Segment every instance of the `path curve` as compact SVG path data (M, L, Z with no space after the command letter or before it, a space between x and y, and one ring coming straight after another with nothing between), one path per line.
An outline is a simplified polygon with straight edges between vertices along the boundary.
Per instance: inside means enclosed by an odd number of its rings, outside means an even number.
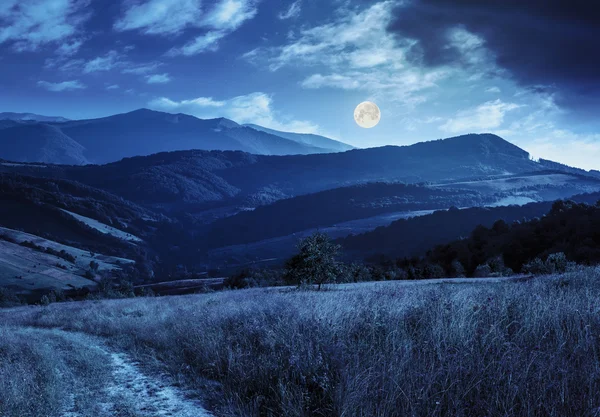
M116 351L107 345L105 341L95 336L85 334L54 329L45 329L51 332L70 338L76 337L80 340L85 340L90 349L95 349L105 355L110 365L112 377L110 382L102 391L98 393L100 409L96 417L127 417L131 416L140 417L215 417L203 408L199 401L193 399L182 389L173 385L172 380L166 375L152 375L145 373L139 363L126 353ZM82 417L87 415L86 410L78 410L76 398L81 395L91 395L84 387L76 387L60 417ZM123 410L124 404L128 406Z

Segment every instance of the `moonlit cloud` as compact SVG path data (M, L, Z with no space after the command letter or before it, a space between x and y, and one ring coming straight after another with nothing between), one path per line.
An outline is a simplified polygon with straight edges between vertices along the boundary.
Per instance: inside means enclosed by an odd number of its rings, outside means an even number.
M128 66L120 71L124 74L129 74L144 75L154 71L163 64L160 62L151 62L153 63L135 64L131 63L127 65Z
M71 56L77 53L85 41L82 39L73 39L73 40L62 43L60 47L56 50L56 54L60 56Z
M487 93L501 93L501 89L500 88L496 86L491 86L493 87L486 88L485 91Z
M442 69L422 70L407 66L405 53L411 41L400 42L385 29L392 20L397 1L381 1L361 11L347 10L331 22L318 26L305 28L290 38L288 42L278 47L259 47L244 54L245 59L257 65L266 65L270 71L278 71L288 67L304 67L308 70L313 67L324 66L329 72L317 72L307 77L299 83L302 87L311 89L326 88L335 88L345 90L360 90L376 97L382 97L411 106L425 101L423 90L436 86L436 82L446 77L448 72Z
M204 20L203 25L219 30L234 31L243 23L247 20L251 19L256 15L257 11L256 5L253 0L220 0L208 14Z
M37 86L44 88L49 91L56 92L69 91L83 89L87 87L79 81L75 80L76 81L67 81L55 83L51 82L43 81L38 81Z
M319 126L311 122L292 119L281 115L273 109L272 98L267 94L260 92L235 97L225 100L215 100L211 97L200 97L195 99L176 101L164 97L153 100L148 104L150 108L174 113L179 112L190 114L204 119L222 117L227 117L241 124L246 123L251 123L274 129L304 133L315 133L319 132Z
M59 43L75 36L81 29L82 24L91 16L86 7L89 3L89 0L2 0L0 7L0 44L8 42L12 44L12 49L18 52L36 51L41 47L51 43Z
M204 10L201 0L173 0L169 2L162 0L149 0L131 4L124 14L114 25L114 29L118 31L138 30L147 35L164 35L168 36L181 35L189 29L205 29L205 33L194 37L182 46L174 46L167 52L167 56L175 56L179 55L190 56L218 49L219 41L239 28L244 22L253 18L257 12L256 2L252 0L219 0L214 3L211 8Z
M216 51L218 48L218 43L222 38L226 36L226 32L211 31L194 39L180 48L174 48L169 51L167 55L170 56L175 56L179 55L190 56L209 51Z
M138 30L145 34L156 35L172 35L182 33L186 28L196 26L202 15L201 0L172 0L168 1L160 0L147 0L139 2L127 2L128 6L121 17L114 23L114 29L118 31Z
M116 51L112 50L103 56L99 56L85 63L83 67L83 72L87 74L88 73L98 72L103 71L107 71L111 70L119 65L121 57Z
M289 7L285 12L281 13L278 14L278 18L281 20L286 20L292 18L298 17L300 15L301 11L301 0L295 0Z
M146 82L149 84L162 84L169 83L171 80L169 74L165 73L163 74L157 74L146 76Z
M439 127L443 131L454 134L459 133L467 133L487 131L500 127L504 120L505 114L520 107L517 103L505 103L498 99L498 100L486 102L474 108L459 111L455 116Z

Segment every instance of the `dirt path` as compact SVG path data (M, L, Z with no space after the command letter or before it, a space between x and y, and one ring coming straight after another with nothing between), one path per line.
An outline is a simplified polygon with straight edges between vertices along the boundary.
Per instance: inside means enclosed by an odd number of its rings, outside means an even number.
M61 334L66 338L76 337L85 340L90 349L95 349L105 356L111 369L111 377L108 384L99 392L91 392L83 386L75 387L74 391L69 399L61 417L86 417L90 415L97 417L156 417L161 416L184 417L213 417L198 401L190 398L181 388L175 387L170 379L165 375L150 375L144 372L141 366L127 354L122 352L117 352L107 346L101 339L83 334L74 333L57 330L48 330ZM81 410L78 404L78 398L94 395L97 399L92 411L87 407Z

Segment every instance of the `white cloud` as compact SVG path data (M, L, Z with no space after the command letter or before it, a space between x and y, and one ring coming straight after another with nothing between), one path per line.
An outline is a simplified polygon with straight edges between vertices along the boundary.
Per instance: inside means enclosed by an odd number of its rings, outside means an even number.
M282 20L284 20L296 17L300 15L301 11L301 0L295 0L286 11L278 14L278 18Z
M313 74L304 80L301 84L304 88L320 88L325 86L347 90L353 90L360 89L363 85L358 81L359 73L355 76L336 74L326 75L324 76L320 74Z
M487 93L493 93L497 94L501 93L501 89L500 88L496 86L491 86L493 87L486 88L485 91Z
M107 53L106 55L97 57L85 63L83 67L83 73L89 73L104 71L108 71L120 65L120 61L121 57L116 51L112 50Z
M504 117L506 113L522 106L514 103L505 103L499 99L494 101L489 101L473 108L459 111L454 118L449 119L442 125L439 128L443 131L450 133L477 133L485 130L494 129L500 127L504 121Z
M388 0L376 3L361 10L345 8L339 9L332 21L315 27L306 27L288 37L287 42L281 46L257 48L242 55L245 59L258 65L265 64L270 71L277 71L285 67L318 67L319 71L305 78L300 84L305 88L331 88L361 91L374 98L390 100L408 107L427 101L425 90L436 86L438 81L448 76L449 72L447 68L422 68L412 67L406 59L406 51L415 42L410 40L399 40L385 29L393 22L393 11L400 1Z
M54 92L69 91L81 89L85 89L87 87L79 81L75 80L76 81L67 81L56 83L49 82L45 81L38 81L37 85L50 91Z
M226 36L226 33L221 31L211 31L203 35L197 37L193 40L180 48L173 48L166 54L169 56L174 56L179 55L190 56L209 51L216 51L218 48L218 43L222 38Z
M189 28L196 28L205 29L207 32L189 41L181 47L174 47L167 52L168 57L180 55L189 56L218 49L218 42L223 38L237 29L246 21L253 18L257 14L256 0L218 0L211 9L204 11L200 0L172 0L168 2L161 0L147 0L142 2L131 3L124 15L115 23L114 27L116 31L139 30L144 34L157 35L179 35Z
M115 84L111 85L108 85L106 88L106 90L115 90L120 88L119 85Z
M537 137L523 146L534 158L543 158L559 162L579 168L600 170L600 134L579 134L566 130L555 129L547 132L536 135Z
M33 51L44 45L64 41L76 35L80 30L83 23L90 17L90 13L86 10L89 0L2 0L0 6L0 22L4 22L0 28L0 44L7 42L12 42L12 48L18 52Z
M149 84L162 84L167 83L171 81L171 79L168 73L163 73L165 74L155 74L146 76L146 82Z
M127 65L128 66L120 71L125 74L130 74L143 75L152 72L163 64L160 62L151 62L153 63L135 64L131 63Z
M254 0L221 0L216 5L208 14L204 20L203 25L219 30L223 30L232 31L237 29L245 21L253 18L257 14L257 9Z
M180 112L190 114L202 118L208 118L227 117L239 123L252 123L274 129L306 133L315 133L319 132L319 126L308 121L296 120L282 116L274 110L271 96L261 92L235 97L225 100L215 100L210 97L201 97L189 100L175 101L164 97L153 100L148 104L150 108L170 112Z
M392 12L397 2L389 0L377 3L360 12L348 11L342 16L330 23L302 30L288 43L282 46L270 48L259 48L246 54L245 57L256 61L265 60L271 70L275 71L287 65L298 65L323 64L340 68L361 68L372 67L384 64L394 65L400 68L404 65L404 51L391 34L387 32L386 27L392 22L393 16Z
M66 41L56 50L56 54L60 56L71 56L77 53L82 45L83 45L84 41L83 39L72 39L74 40Z
M123 16L114 24L114 29L118 31L139 30L143 33L155 35L170 35L179 34L189 27L197 26L197 22L202 18L201 0L148 0L144 1L128 2L128 7L125 11Z

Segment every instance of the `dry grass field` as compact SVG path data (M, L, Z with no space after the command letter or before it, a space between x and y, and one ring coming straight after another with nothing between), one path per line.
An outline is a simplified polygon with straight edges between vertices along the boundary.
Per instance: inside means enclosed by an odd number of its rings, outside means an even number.
M106 341L112 350L125 353L145 364L149 372L163 372L197 394L216 416L597 416L600 409L600 269L582 269L562 276L544 276L525 282L505 282L414 285L392 282L328 287L322 291L302 291L290 289L255 289L182 296L77 302L7 309L0 313L0 398L11 399L2 403L0 415L21 416L33 392L47 393L35 401L48 413L36 415L58 415L64 397L60 387L75 383L67 378L58 383L53 368L67 375L73 364L69 356L50 356L46 342L53 340L52 332L86 333ZM83 375L102 373L102 365L90 356L74 362L88 370Z

